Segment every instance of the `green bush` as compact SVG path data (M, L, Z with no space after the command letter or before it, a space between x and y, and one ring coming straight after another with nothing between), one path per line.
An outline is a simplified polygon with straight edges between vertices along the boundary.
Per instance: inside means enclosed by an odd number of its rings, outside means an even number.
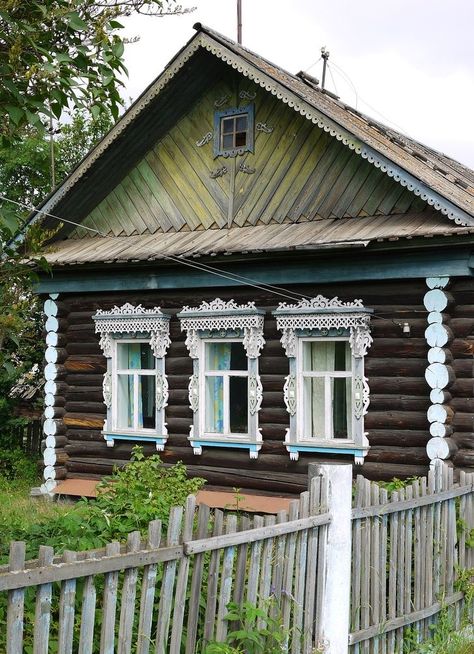
M38 475L37 467L36 463L19 449L11 450L0 450L0 487L4 487L11 482L15 482L23 486L33 485L37 481Z

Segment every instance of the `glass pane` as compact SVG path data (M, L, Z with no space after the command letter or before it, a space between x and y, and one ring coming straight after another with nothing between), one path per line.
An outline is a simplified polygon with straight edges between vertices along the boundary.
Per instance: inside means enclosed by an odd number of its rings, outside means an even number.
M118 386L117 409L117 427L124 429L133 429L134 425L133 417L134 413L134 379L133 375L118 375Z
M240 342L218 342L214 343L206 343L206 369L210 371L225 370L247 370L248 364L246 353L242 343Z
M241 116L236 117L236 131L239 132L245 132L247 129L247 115L243 115Z
M230 433L248 433L248 378L244 377L237 377L233 376L229 378L230 428Z
M155 369L155 360L149 343L118 343L118 369Z
M351 388L351 378L332 378L331 385L333 401L333 438L351 438L352 395Z
M138 381L139 386L138 391L138 398L139 402L138 411L138 428L151 429L156 429L155 395L155 386L156 380L154 375L142 375L144 376L139 376Z
M304 378L304 429L303 438L326 438L325 419L325 401L324 378L315 377L313 378Z
M232 149L234 146L233 134L225 134L224 136L223 134L222 145L223 149Z
M348 341L329 341L305 341L303 344L303 370L307 372L320 372L347 371L351 370L351 355Z
M223 413L223 378L218 376L214 377L206 377L205 406L205 431L209 433L223 433L224 428Z
M237 132L235 136L235 143L236 147L242 147L246 145L247 136L247 132Z
M234 119L235 118L231 117L230 118L226 118L222 119L222 133L224 134L228 134L233 132L234 130Z

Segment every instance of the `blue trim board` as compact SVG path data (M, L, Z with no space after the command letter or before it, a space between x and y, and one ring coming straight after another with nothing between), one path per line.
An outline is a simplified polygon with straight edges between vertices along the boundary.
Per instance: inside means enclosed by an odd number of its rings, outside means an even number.
M334 448L322 446L321 447L298 445L286 445L287 449L289 453L304 452L313 452L331 454L352 455L355 457L363 457L367 454L367 450L362 449L346 448Z
M105 440L108 441L122 440L127 441L132 441L151 442L163 445L167 442L167 437L161 436L155 436L135 435L127 434L129 435L121 434L108 433L103 435Z
M247 449L253 452L258 452L261 447L261 443L257 444L251 443L237 443L229 441L227 442L212 441L198 440L190 440L190 443L193 448L206 447L236 448L243 449Z
M242 274L258 282L270 284L287 284L324 283L421 278L441 276L474 276L471 248L445 248L426 251L411 252L390 251L374 254L368 252L347 254L344 258L319 254L306 255L302 253L287 256L279 261L273 261L250 254L244 257L239 254L239 261L212 261L223 272ZM57 292L62 293L147 290L169 290L183 288L213 288L240 286L235 281L184 266L176 267L156 263L152 266L133 267L128 263L122 267L102 264L94 270L74 269L55 271L52 276L41 278L35 289L40 294Z

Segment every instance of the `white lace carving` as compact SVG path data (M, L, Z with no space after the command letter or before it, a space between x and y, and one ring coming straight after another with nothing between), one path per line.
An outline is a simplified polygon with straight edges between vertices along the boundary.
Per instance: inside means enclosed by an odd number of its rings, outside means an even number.
M112 377L110 372L107 372L104 374L102 387L103 391L103 399L104 403L109 410L112 404Z
M193 374L190 378L188 389L189 403L191 408L193 412L197 412L199 405L199 375Z
M363 308L363 304L361 299L357 299L352 302L342 302L337 296L331 299L325 297L320 294L313 298L303 298L297 304L290 305L285 302L279 304L277 311L284 310L299 311L307 309L320 309Z
M157 410L164 409L167 405L169 395L168 390L168 383L166 375L157 372L156 377L156 406Z
M291 374L286 377L284 387L284 401L288 412L290 416L294 416L296 414L297 404L296 381L296 376Z
M259 374L257 375L253 374L248 376L248 388L249 406L249 410L251 415L255 415L260 409L263 397L263 389Z
M243 345L246 351L247 357L253 359L259 357L262 349L265 343L262 327L245 327L244 332Z
M368 384L368 380L366 377L358 376L354 378L354 415L359 421L363 416L367 414L370 401L370 389Z

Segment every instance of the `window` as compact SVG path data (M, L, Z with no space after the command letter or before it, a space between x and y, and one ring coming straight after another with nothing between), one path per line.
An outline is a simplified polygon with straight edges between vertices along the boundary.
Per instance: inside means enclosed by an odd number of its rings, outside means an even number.
M204 302L197 308L184 307L178 315L183 330L187 332L186 344L193 360L193 372L189 386L189 398L194 417L189 439L196 454L202 454L202 446L219 447L235 447L248 449L251 458L257 458L261 445L261 435L258 426L258 413L262 398L262 390L258 369L258 357L264 344L263 333L263 312L250 303L246 305L238 305L233 301L226 302L218 299L211 302Z
M243 153L247 151L253 152L254 142L254 108L252 104L244 107L215 112L214 125L214 156L235 156Z
M274 314L277 319L277 327L282 333L281 342L290 361L290 373L285 381L284 394L287 410L290 415L290 425L285 442L291 458L297 460L300 452L318 452L352 454L358 463L362 461L368 449L368 442L364 433L363 417L367 411L369 400L367 380L364 376L364 356L372 341L369 329L371 310L364 308L360 300L350 303L343 303L336 298L332 300L319 296L310 300L303 300L295 305L281 304Z
M167 437L164 413L168 396L168 387L165 371L164 357L169 344L169 317L161 312L159 308L147 310L140 305L136 307L126 304L121 307L114 307L110 312L99 310L94 317L96 332L100 334L100 345L107 360L107 371L104 376L103 387L104 402L107 408L107 418L104 425L103 434L108 446L113 447L116 440L153 441L158 451L163 450Z

